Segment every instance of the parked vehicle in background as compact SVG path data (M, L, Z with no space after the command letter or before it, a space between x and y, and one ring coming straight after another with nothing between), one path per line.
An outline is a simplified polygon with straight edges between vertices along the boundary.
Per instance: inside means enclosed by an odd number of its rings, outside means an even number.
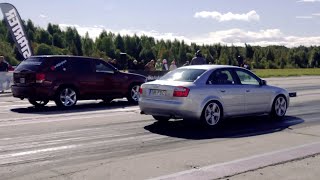
M143 84L140 88L140 96L139 105L142 114L152 115L157 121L167 121L172 118L178 119L195 120L199 120L207 126L213 126L219 123L224 118L229 117L264 114L270 114L276 118L281 118L285 116L289 103L289 95L287 91L281 88L267 85L266 82L247 69L233 66L217 65L198 65L194 66L187 66L179 68L167 74L158 80Z
M108 63L100 59L86 57L68 56L33 56L21 62L16 68L13 75L14 81L12 88L12 92L14 97L22 99L27 98L32 105L39 106L44 106L52 99L58 106L67 107L74 106L78 100L101 99L107 102L109 102L116 98L121 98L126 97L131 103L137 103L139 96L139 88L142 83L146 82L146 77L135 74L121 72Z

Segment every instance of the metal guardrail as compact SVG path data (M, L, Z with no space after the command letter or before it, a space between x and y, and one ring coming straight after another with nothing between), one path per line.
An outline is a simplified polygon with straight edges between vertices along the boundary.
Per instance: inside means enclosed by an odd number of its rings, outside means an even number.
M0 92L4 91L9 90L13 82L13 72L0 72Z

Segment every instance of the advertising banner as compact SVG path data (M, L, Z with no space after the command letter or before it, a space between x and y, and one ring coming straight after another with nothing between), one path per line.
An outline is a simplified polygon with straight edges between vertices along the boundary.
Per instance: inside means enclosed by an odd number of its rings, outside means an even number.
M26 33L24 29L24 26L22 22L19 14L16 9L12 4L6 3L0 3L0 8L3 14L5 22L6 22L8 30L9 30L15 43L18 50L24 58L25 58L29 57L33 55L32 49Z

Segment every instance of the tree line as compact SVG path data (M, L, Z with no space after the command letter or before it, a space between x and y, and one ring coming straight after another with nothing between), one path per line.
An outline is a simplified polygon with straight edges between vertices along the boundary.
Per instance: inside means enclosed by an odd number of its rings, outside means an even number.
M190 62L197 50L201 50L208 63L219 64L238 65L237 57L242 56L247 64L253 68L260 69L295 68L320 68L320 46L314 46L308 47L302 46L291 48L283 46L269 46L265 47L257 46L252 46L246 43L243 47L235 46L228 46L220 44L204 45L198 45L194 43L187 44L183 41L173 40L157 40L153 37L132 35L134 36L116 34L111 32L104 31L94 40L90 38L87 32L84 37L80 36L78 32L75 28L69 27L63 30L57 25L49 23L46 29L34 25L32 20L24 21L24 26L35 55L67 55L86 56L106 59L121 59L125 53L126 61L132 61L135 59L139 61L145 60L146 63L152 59L167 59L169 63L174 60L178 66L183 65L186 61ZM7 29L4 21L0 21L0 54L6 57L7 61L14 65L18 64L23 58L15 47L13 39Z

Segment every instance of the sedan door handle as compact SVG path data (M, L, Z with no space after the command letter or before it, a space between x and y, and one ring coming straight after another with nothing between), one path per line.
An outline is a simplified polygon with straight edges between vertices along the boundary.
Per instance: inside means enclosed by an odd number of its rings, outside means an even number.
M246 92L250 92L250 90L246 90Z
M224 90L219 90L224 93L225 92L227 91Z

